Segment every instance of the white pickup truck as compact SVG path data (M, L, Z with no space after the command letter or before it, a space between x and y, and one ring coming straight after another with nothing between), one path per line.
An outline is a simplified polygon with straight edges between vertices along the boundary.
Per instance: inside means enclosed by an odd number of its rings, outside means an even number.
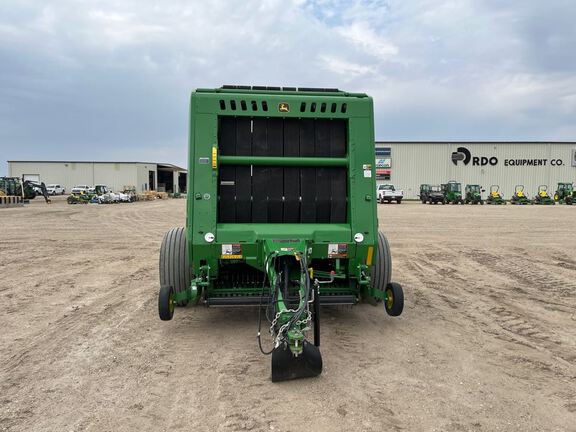
M396 190L393 184L380 184L377 188L378 201L382 204L386 202L390 203L395 200L399 205L403 198L403 190Z
M65 192L65 190L61 185L57 184L48 184L46 188L49 195L63 195Z
M77 195L81 194L83 192L89 192L90 186L86 185L78 185L74 187L73 187L71 191L72 194Z

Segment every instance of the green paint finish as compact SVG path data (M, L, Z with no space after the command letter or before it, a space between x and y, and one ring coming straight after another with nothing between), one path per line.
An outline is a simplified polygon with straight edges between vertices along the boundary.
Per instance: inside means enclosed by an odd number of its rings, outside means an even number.
M210 268L208 282L218 278L220 272L222 244L239 243L242 248L242 261L263 272L266 253L263 243L269 240L292 240L306 243L310 259L335 258L327 254L329 243L347 244L347 256L340 257L341 273L363 285L369 280L370 269L361 270L365 264L369 246L377 248L377 227L376 202L374 198L375 184L373 106L372 99L364 94L340 92L314 92L263 90L200 89L192 94L190 104L190 121L188 175L187 232L190 261L194 270L204 265ZM325 223L217 223L218 199L218 173L220 165L237 166L346 167L348 172L347 185L348 198L346 223L333 224ZM212 165L213 148L218 148L218 116L313 119L346 119L347 157L218 156L215 169ZM363 243L355 244L353 238L356 233L363 233ZM204 289L208 296L215 290L210 283ZM207 233L215 236L212 244L206 241ZM322 287L324 293L330 294L330 284ZM334 288L335 292L342 292L342 285Z

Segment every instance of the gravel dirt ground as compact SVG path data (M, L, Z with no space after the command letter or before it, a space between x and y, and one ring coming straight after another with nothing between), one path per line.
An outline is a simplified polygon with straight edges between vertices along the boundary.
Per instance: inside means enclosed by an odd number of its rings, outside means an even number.
M378 206L381 229L388 233L394 261L393 279L403 284L407 300L402 317L388 318L383 308L366 305L323 309L322 350L326 370L319 378L274 384L269 381L270 358L260 355L256 342L257 309L209 309L202 307L178 309L172 322L161 322L157 317L158 253L163 234L171 227L184 225L185 200L174 200L103 206L68 206L60 197L50 206L39 200L24 208L0 209L0 430L8 431L441 431L576 431L576 207L434 206L409 203Z

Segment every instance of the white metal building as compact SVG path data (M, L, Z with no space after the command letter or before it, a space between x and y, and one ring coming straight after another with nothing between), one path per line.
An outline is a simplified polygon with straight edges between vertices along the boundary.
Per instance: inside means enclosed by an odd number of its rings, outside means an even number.
M17 177L43 182L47 184L59 184L69 192L75 185L87 185L92 186L98 184L106 185L114 191L121 191L127 186L134 186L138 192L149 190L154 190L170 192L182 192L186 191L187 171L175 165L144 162L99 162L77 161L8 161L8 176Z
M479 184L488 191L491 185L498 184L505 198L511 198L516 184L523 184L528 195L533 198L540 184L548 185L550 193L554 193L558 182L576 182L576 142L376 142L376 175L377 183L393 183L396 188L403 189L405 198L416 199L419 192L420 184L440 184L452 180L461 181L463 189L466 184Z

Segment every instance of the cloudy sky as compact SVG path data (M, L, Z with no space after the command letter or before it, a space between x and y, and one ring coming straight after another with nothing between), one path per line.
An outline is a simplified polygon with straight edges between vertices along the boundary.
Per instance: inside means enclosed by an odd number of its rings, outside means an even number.
M218 87L223 84L335 87L368 93L375 98L376 138L381 140L576 140L576 3L572 0L275 0L211 1L181 0L1 0L0 5L0 174L6 171L6 159L148 160L185 164L189 91L197 87Z

